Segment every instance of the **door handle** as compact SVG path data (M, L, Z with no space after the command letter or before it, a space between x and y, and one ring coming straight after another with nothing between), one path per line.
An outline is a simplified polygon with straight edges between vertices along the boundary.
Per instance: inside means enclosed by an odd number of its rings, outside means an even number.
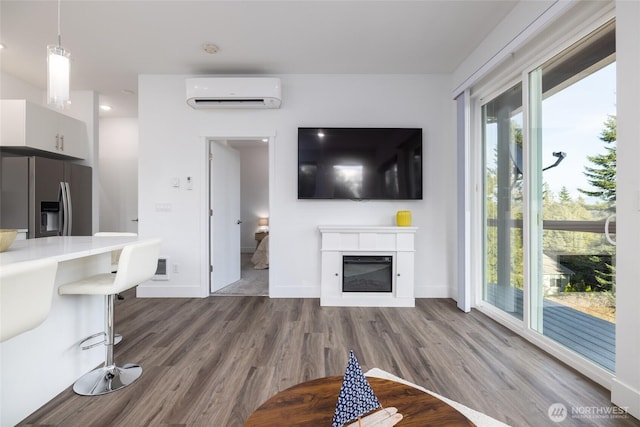
M616 215L617 214L612 214L606 218L604 228L605 237L608 242L612 245L616 246L616 241L613 240L610 235L609 229L609 225L611 221Z
M130 221L134 222L139 222L139 219L137 218Z
M238 219L236 223L238 224L238 225L242 223L242 221Z

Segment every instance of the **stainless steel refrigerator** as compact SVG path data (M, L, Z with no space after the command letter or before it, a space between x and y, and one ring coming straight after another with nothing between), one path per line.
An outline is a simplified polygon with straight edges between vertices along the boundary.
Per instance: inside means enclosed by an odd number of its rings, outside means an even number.
M29 238L65 235L79 236L92 234L92 168L67 161L34 156L2 156L1 169L0 228L27 229Z

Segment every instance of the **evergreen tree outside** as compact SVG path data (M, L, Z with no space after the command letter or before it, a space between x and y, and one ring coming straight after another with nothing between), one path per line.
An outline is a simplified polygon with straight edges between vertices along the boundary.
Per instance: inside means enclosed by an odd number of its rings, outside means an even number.
M592 189L577 189L583 194L603 200L606 204L606 208L610 211L615 211L616 191L616 157L617 153L616 138L616 130L617 126L616 116L610 115L604 123L605 128L601 133L600 138L605 144L605 153L586 157L594 166L585 166L585 175Z
M569 191L566 186L563 186L559 194L560 202L563 203L568 203L572 201L571 195L570 195Z
M615 115L610 115L604 123L604 128L601 133L600 138L605 144L605 153L586 157L594 166L585 166L585 175L589 183L593 188L589 190L582 189L578 189L582 194L600 199L603 203L601 209L611 213L615 213L616 192L617 140L617 121ZM595 279L597 282L597 290L608 292L613 300L615 297L615 267L614 263L605 262L603 270L595 269ZM609 252L614 256L615 250L609 248ZM599 256L596 262L601 262L603 261Z

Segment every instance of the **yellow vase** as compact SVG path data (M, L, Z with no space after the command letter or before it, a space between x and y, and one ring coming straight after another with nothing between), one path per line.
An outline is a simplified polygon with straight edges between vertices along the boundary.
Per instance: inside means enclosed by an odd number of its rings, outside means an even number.
M398 226L411 226L412 217L411 216L411 211L407 210L400 210L402 211L397 211L396 218L397 227Z

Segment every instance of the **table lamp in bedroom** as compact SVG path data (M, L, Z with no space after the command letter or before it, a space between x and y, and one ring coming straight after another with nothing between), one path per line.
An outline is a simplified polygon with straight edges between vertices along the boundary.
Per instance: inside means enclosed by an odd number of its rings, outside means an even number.
M268 218L259 218L258 221L258 232L268 232L269 228L268 227Z

